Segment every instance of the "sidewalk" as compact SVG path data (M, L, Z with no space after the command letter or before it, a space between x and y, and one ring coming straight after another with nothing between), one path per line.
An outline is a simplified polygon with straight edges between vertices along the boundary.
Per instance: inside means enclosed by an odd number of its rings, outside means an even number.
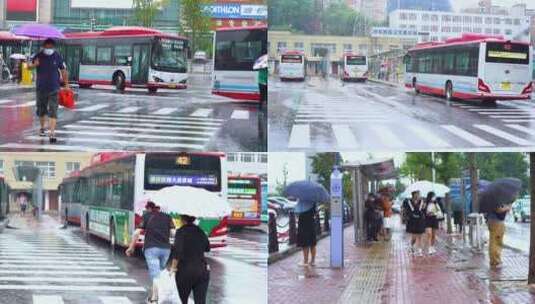
M353 228L349 227L344 230L345 253L345 267L342 271L329 269L329 237L318 242L317 267L309 269L297 266L302 259L301 253L297 253L271 265L269 269L269 303L365 303L398 304L405 303L418 304L423 303L443 304L486 303L498 304L535 303L535 296L529 293L527 283L528 257L510 249L504 249L502 258L504 266L498 271L489 270L486 250L483 254L474 254L464 246L459 236L448 236L443 234L439 242L438 253L432 256L412 257L407 250L408 239L400 226L395 232L390 242L381 242L368 246L354 246L353 241Z

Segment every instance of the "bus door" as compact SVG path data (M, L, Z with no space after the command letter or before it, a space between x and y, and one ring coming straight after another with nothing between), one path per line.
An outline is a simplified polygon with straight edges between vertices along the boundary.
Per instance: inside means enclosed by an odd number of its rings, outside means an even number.
M79 45L67 45L64 50L65 63L67 67L69 77L69 81L73 80L77 81L79 77L79 72L81 56L82 47Z
M146 84L148 80L149 64L149 53L150 49L148 44L134 44L133 47L132 70L131 75L131 84Z

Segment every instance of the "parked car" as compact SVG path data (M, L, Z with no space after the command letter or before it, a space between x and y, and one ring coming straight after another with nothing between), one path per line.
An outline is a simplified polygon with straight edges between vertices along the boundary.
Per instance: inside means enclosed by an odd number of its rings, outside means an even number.
M531 212L530 201L530 197L526 197L518 199L513 205L512 212L512 214L515 222L519 221L524 222L530 221Z
M197 51L194 53L193 62L196 63L206 63L208 59L205 51Z
M275 205L278 210L279 210L279 213L288 213L289 211L294 209L297 203L294 201L288 200L287 198L278 196L271 196L273 197L268 197L268 207L270 203L275 209Z

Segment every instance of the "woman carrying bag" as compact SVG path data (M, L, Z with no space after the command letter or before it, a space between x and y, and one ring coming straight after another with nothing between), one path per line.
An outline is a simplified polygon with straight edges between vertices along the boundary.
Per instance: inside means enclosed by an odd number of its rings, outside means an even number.
M444 213L441 204L437 200L434 192L428 192L426 200L426 233L428 237L429 242L428 247L428 254L432 255L436 253L435 245L436 241L436 233L439 227L439 222L444 219Z
M182 304L187 304L189 296L193 290L194 304L205 304L209 282L210 273L209 266L206 261L204 253L210 251L210 245L207 235L194 223L197 218L187 215L181 215L180 218L183 224L176 232L172 254L173 258L171 263L170 272L175 274L176 284Z

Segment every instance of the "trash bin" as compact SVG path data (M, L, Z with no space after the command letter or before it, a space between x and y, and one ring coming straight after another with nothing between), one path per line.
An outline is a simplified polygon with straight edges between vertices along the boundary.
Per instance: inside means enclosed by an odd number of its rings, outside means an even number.
M483 214L476 213L472 213L468 215L467 220L469 228L469 238L470 246L474 249L479 250L483 250L483 230L482 228L485 220Z

